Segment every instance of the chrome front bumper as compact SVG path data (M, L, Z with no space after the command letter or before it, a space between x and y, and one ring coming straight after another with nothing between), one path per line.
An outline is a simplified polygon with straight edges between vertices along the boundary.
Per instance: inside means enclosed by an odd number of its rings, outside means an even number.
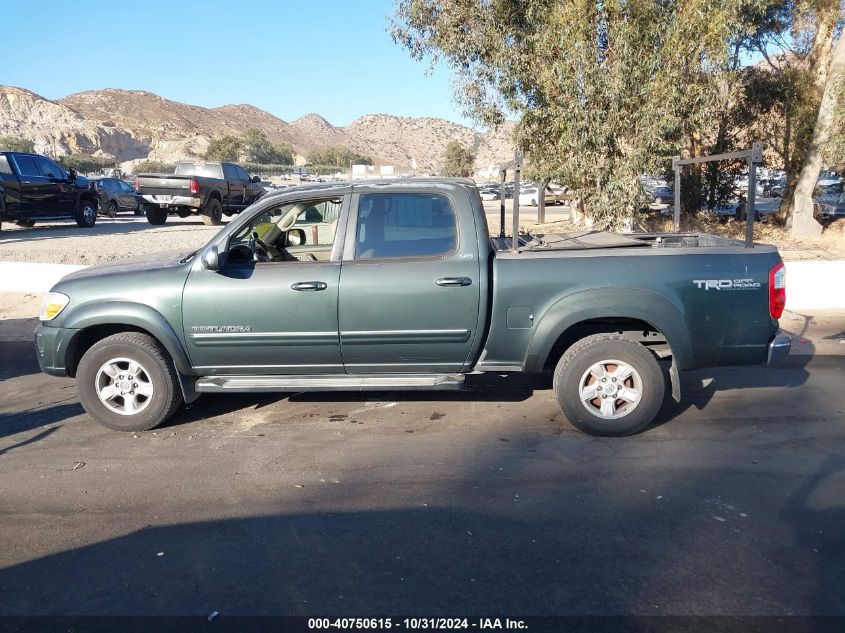
M767 365L775 365L785 362L789 355L791 346L791 338L787 335L776 335L770 342L768 346L767 361Z

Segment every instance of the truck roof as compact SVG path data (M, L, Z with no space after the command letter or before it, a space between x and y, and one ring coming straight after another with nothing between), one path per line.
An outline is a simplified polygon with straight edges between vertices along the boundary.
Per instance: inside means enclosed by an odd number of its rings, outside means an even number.
M345 191L351 188L367 189L374 188L402 188L410 185L418 187L425 186L433 186L454 185L475 187L475 182L468 178L424 177L414 177L412 178L377 179L360 180L338 181L322 183L314 183L289 187L266 194L264 198L297 194L301 192L330 193L332 190Z

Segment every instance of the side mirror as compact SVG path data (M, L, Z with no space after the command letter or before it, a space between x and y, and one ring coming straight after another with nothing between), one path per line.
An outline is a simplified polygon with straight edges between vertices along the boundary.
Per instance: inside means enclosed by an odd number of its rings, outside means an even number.
M256 175L254 175L251 180L252 183L256 183L256 184L261 182L261 180L260 176Z
M203 251L201 259L202 265L204 269L214 271L219 270L219 256L217 246L209 246Z
M78 174L77 172L74 168L70 168L68 171L68 178L70 181L74 181L78 178Z
M306 245L306 234L304 229L298 228L293 228L288 231L287 236L287 240L288 246L301 246Z

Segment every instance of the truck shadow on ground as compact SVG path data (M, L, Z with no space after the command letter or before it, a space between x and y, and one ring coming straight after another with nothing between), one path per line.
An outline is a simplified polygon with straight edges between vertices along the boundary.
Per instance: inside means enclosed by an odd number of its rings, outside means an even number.
M5 332L24 332L31 324L33 333L32 340L28 341L17 340L0 342L0 382L33 374L41 373L35 354L34 331L38 321L31 319L8 319L1 322Z
M41 407L13 413L8 412L0 413L0 439L23 432L39 429L62 423L73 417L84 414L84 410L80 404L73 402ZM0 454L16 447L31 443L48 435L59 426L54 426L45 434L38 434L18 444L11 446L0 447Z
M845 366L845 358L803 356L791 356L781 367L749 366L711 368L681 372L681 403L675 402L668 391L669 384L667 375L667 392L662 408L648 429L653 429L671 422L689 409L704 410L717 393L736 390L772 389L788 389L798 387L806 383L810 375L806 367L811 361L823 365Z
M176 414L165 426L175 426L201 421L210 417L229 414L248 408L258 410L285 400L295 403L363 403L377 401L447 403L452 402L525 402L540 392L550 392L552 388L552 373L538 374L486 374L467 377L467 390L453 391L389 391L343 392L304 392L288 394L206 394L186 409ZM747 390L779 388L787 389L802 386L810 375L804 366L813 359L809 356L793 356L784 367L775 368L758 366L705 369L681 373L682 387L682 402L677 404L671 397L668 384L663 406L653 422L644 432L672 422L689 409L704 410L718 392L734 390ZM845 358L821 357L814 362L845 368Z

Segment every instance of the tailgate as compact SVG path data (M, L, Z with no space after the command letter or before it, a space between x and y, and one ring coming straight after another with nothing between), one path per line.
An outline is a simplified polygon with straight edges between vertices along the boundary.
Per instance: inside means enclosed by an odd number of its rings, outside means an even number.
M137 191L142 195L168 195L189 196L192 176L159 175L155 174L142 174L137 176Z

